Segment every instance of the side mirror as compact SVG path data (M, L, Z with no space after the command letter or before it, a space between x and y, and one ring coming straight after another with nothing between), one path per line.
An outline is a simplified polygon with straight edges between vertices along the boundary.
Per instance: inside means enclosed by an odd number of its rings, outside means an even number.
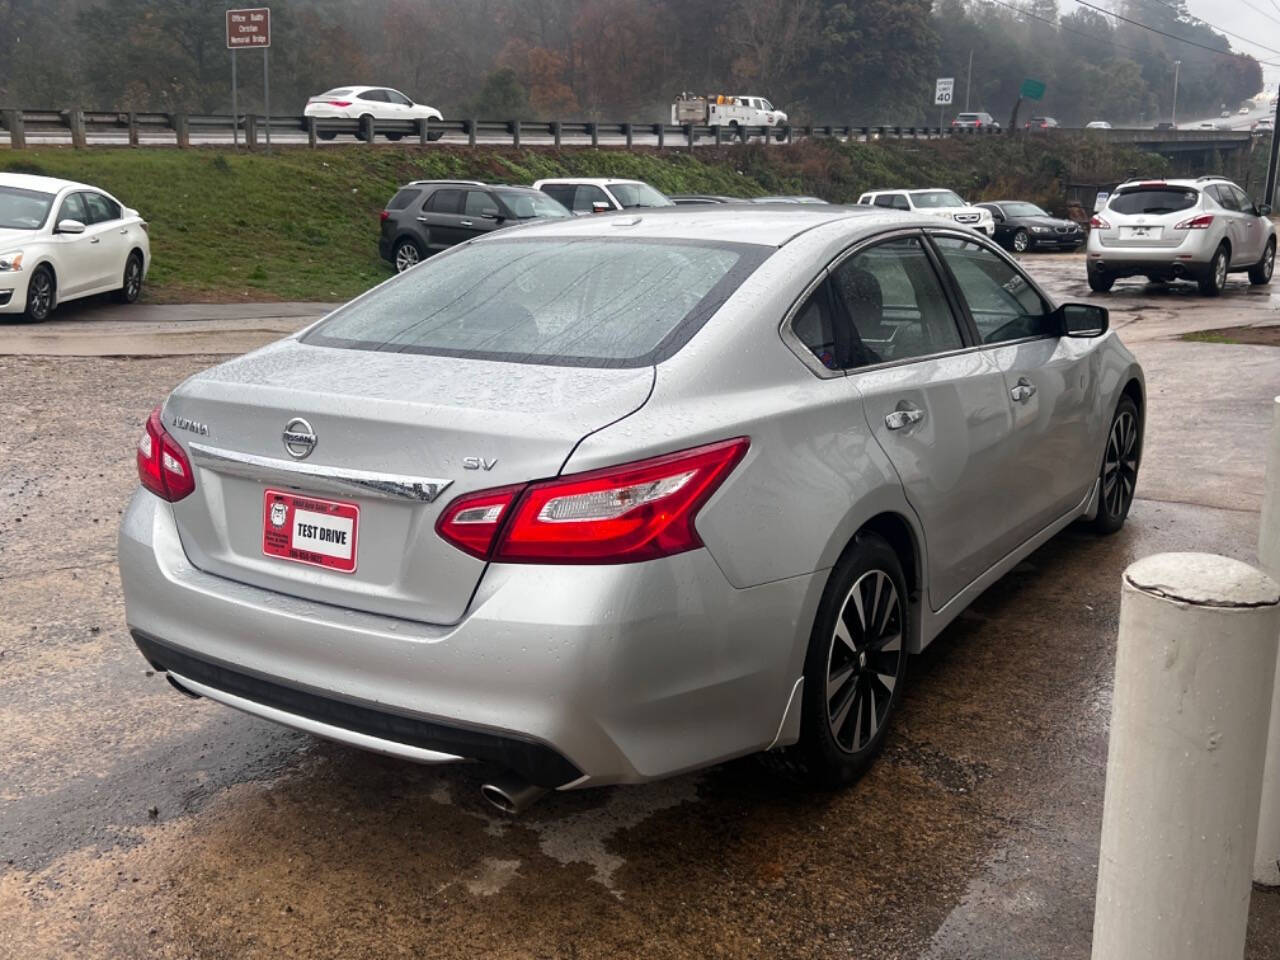
M72 219L65 219L58 222L55 229L55 233L60 234L83 234L86 228L85 224L80 221Z
M1058 327L1063 336L1081 338L1093 338L1101 336L1109 330L1109 311L1105 308L1093 304L1075 303L1061 305L1055 312L1058 322Z
M612 208L609 203L602 201L594 201L591 205L591 212L594 214L599 214L611 212Z
M1263 203L1258 208L1258 215L1262 217L1270 217L1272 214L1272 205Z
M481 219L500 221L504 219L497 208L484 208L481 212Z
M992 216L994 221L1001 223L1005 221L1005 217L1001 212L997 211L992 211Z

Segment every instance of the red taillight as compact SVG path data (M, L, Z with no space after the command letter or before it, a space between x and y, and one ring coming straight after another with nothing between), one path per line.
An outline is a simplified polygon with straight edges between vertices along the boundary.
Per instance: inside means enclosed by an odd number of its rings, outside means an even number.
M980 120L975 122L975 126L976 128L980 128L982 127L982 123Z
M1210 214L1203 214L1198 216L1181 221L1174 226L1174 230L1206 230L1214 223L1214 215Z
M675 554L703 546L694 524L698 512L748 450L749 439L737 438L643 461L546 481L466 495L455 500L443 513L436 527L443 538L474 556L501 562L598 564L636 562Z
M453 501L440 516L436 528L440 536L463 551L481 559L489 559L496 535L504 525L513 502L525 488L525 484L508 487L492 489L462 496Z
M1109 230L1112 228L1111 223L1100 216L1094 215L1089 222L1092 229Z
M389 211L384 209L380 213L380 220L385 221L389 219L390 215Z
M165 500L172 502L181 500L195 491L195 479L189 460L177 442L164 430L160 416L160 408L158 406L149 416L137 447L137 466L140 482L148 490Z
M329 105L337 107L347 107L351 105L351 101L343 100L329 100L325 102Z

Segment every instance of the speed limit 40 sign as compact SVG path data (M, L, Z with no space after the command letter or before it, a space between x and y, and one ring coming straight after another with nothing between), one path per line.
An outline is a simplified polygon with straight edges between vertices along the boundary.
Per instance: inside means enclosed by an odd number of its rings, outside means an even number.
M936 82L935 95L935 105L943 106L950 105L953 101L954 87L954 78L938 78Z

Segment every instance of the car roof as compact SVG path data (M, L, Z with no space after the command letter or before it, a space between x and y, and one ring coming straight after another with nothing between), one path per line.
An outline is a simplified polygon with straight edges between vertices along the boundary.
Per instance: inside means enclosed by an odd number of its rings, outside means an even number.
M543 184L589 184L599 186L604 186L618 184L638 184L646 182L631 178L585 177L563 177L561 178L545 178L535 181L533 185L536 188Z
M71 188L93 190L106 193L98 188L83 183L55 178L25 174L0 173L0 185L43 192L56 193L64 189Z
M665 207L548 221L522 229L522 236L533 230L539 236L587 237L591 236L731 242L780 247L807 231L838 221L851 221L850 226L866 226L867 230L886 225L937 225L936 218L912 216L878 208L832 205L781 204L773 205L707 204L703 205Z

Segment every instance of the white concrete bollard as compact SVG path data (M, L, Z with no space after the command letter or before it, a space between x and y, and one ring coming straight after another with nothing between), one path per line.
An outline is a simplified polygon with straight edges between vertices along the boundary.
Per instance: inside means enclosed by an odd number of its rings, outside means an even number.
M1240 960L1244 951L1267 725L1280 629L1280 589L1270 577L1239 561L1210 555L1185 553L1154 556L1134 563L1124 573L1092 951L1094 960Z
M1269 737L1263 784L1258 836L1253 875L1254 882L1268 886L1280 886L1280 666L1278 666L1273 695ZM1273 407L1273 422L1268 450L1265 486L1258 551L1260 565L1272 578L1280 580L1280 397L1276 397Z

